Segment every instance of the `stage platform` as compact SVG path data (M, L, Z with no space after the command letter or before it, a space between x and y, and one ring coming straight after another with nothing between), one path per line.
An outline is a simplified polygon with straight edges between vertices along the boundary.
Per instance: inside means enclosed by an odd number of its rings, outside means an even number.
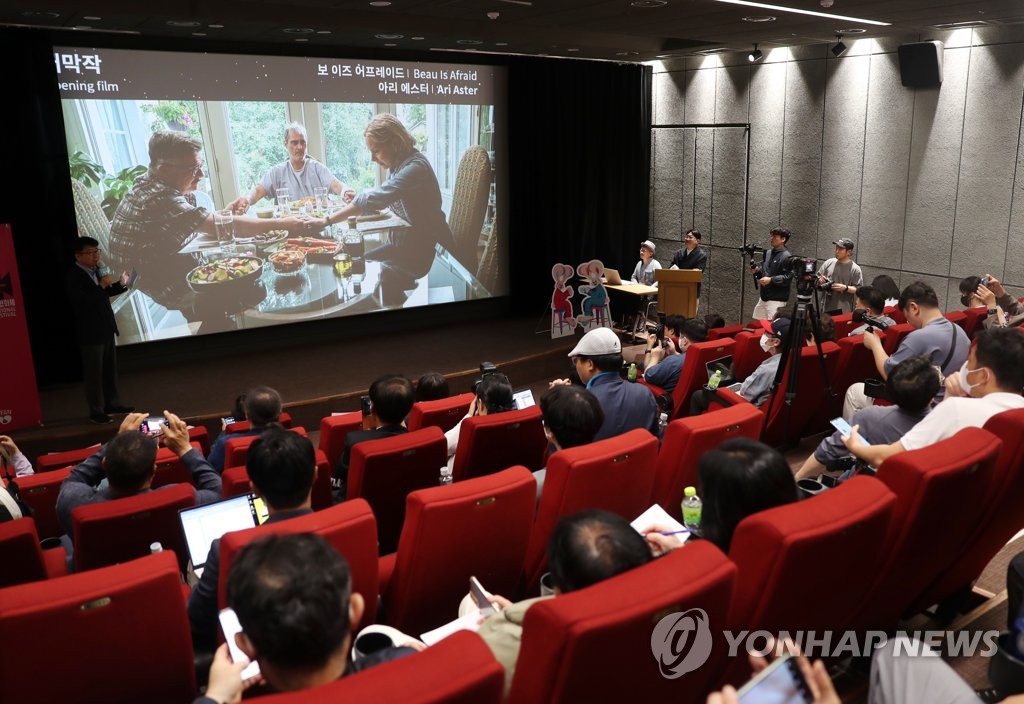
M133 357L121 367L120 386L123 402L155 415L166 409L179 414L191 424L207 426L213 438L220 429L220 418L227 414L236 396L250 386L264 384L278 389L295 424L318 431L320 418L333 413L359 410L359 399L373 379L387 372L403 373L414 381L425 371L437 371L448 377L452 393L467 392L478 375L479 362L491 361L507 374L515 388L533 387L569 372L566 355L576 343L577 336L554 340L535 333L536 316L447 325L433 329L361 338L347 342L304 343L297 347L247 353L237 352L220 358L174 363L149 363L132 349L123 350L122 357ZM81 447L109 440L123 416L115 416L114 424L96 425L88 421L82 384L67 384L40 390L44 425L11 433L17 444L33 463L39 454ZM288 328L281 328L279 334L287 337Z

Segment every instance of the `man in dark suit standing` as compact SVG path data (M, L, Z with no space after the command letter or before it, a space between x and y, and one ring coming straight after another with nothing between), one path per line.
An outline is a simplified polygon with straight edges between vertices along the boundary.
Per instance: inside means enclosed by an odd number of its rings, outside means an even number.
M350 432L346 437L344 450L332 477L335 501L346 499L347 480L352 447L361 442L388 437L408 432L404 423L414 403L414 393L411 381L404 376L393 374L389 374L378 378L369 387L372 415L376 420L376 425L373 429Z
M76 264L69 269L66 279L66 286L74 315L77 337L82 357L83 373L90 420L95 423L108 423L112 421L108 413L130 413L134 408L121 404L118 393L115 345L114 337L118 331L109 299L127 291L128 276L125 272L118 281L110 282L100 274L100 250L98 241L89 237L79 237L74 248Z

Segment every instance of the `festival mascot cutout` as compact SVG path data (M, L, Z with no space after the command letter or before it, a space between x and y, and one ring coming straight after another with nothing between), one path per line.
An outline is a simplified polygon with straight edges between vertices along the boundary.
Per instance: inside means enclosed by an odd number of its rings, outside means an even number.
M581 314L576 318L584 333L599 327L611 327L611 313L608 300L608 293L602 282L604 271L604 265L600 260L594 259L578 265L576 271L579 276L586 279L586 283L579 286L578 291L584 297L581 303Z
M555 283L551 299L551 335L552 339L574 334L577 322L573 315L573 308L571 299L574 294L574 288L567 283L574 274L574 268L570 265L558 263L551 268L551 276Z

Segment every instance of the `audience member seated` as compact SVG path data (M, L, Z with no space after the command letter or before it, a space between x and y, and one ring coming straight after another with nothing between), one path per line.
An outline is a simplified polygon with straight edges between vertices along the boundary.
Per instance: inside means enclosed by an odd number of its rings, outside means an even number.
M98 503L148 492L156 469L157 441L155 437L142 433L138 429L147 417L148 413L130 413L123 421L116 436L94 454L75 467L62 483L56 506L57 515L69 538L73 534L71 516L72 510L80 506ZM164 410L166 421L163 434L165 445L177 455L191 475L197 506L221 500L221 480L219 475L189 442L187 424L176 415ZM105 478L107 486L100 486Z
M658 436L658 407L653 395L640 385L626 382L619 374L623 363L620 340L610 328L601 327L592 330L585 334L568 356L581 380L600 403L604 416L604 420L594 440L599 440L616 436L636 428L646 429ZM570 384L570 379L564 378L551 382L551 386Z
M415 385L415 402L438 400L448 398L450 395L449 385L447 379L441 374L437 372L427 372L420 377Z
M920 449L950 437L965 427L982 427L993 415L1007 410L1024 408L1024 397L1020 396L1024 388L1024 335L1020 330L997 328L980 331L966 361L959 371L946 379L947 396L921 421L904 434L900 440L892 443L867 445L861 440L858 426L854 425L852 434L843 441L854 455L877 467L887 458L902 451Z
M708 330L715 328L725 327L726 323L724 317L716 313L709 313L704 316L704 321Z
M222 432L211 447L208 460L217 472L222 472L224 468L226 444L229 439L253 436L259 436L266 428L278 423L282 408L282 399L276 390L265 386L258 386L250 389L242 396L244 412L243 418L249 421L251 428L247 431L231 433Z
M475 397L466 416L455 426L444 434L447 442L448 468L452 468L460 435L462 423L466 418L510 411L514 409L513 389L506 375L495 373L483 377L475 386Z
M405 422L414 402L414 394L412 384L406 377L396 374L387 374L378 378L370 385L369 392L372 416L376 418L377 424L373 429L350 432L346 437L344 450L333 475L332 483L336 502L346 498L346 486L352 447L361 442L388 437L408 432Z
M982 284L982 279L976 276L967 277L960 282L960 290L962 294L961 302L967 307L977 306L987 308L986 317L983 322L983 326L987 328L996 327L1016 327L1024 323L1024 304L1010 296L999 281L988 274L988 285Z
M889 325L896 325L895 320L884 314L885 298L881 291L870 286L861 286L856 290L855 308L865 310L869 316ZM849 336L854 336L864 333L870 327L866 323L850 331Z
M946 319L939 307L936 293L928 284L918 281L906 287L900 296L899 307L914 330L903 339L895 353L891 357L886 354L881 339L877 334L864 332L862 343L872 351L879 374L884 380L895 366L908 357L922 354L928 356L947 376L961 367L966 359L970 341L962 328ZM872 404L873 400L864 393L864 383L855 383L848 388L844 402L843 417L850 420L855 412ZM940 387L939 397L944 393Z
M900 289L892 277L883 274L875 277L871 282L870 286L880 291L885 299L884 303L885 307L898 305L898 300L901 294Z
M664 328L664 344L658 341L656 335L649 334L645 354L644 380L659 387L670 394L677 385L685 358L686 350L692 342L706 342L708 328L702 320L669 314L665 319Z
M315 451L310 441L296 433L280 428L270 428L254 441L249 450L246 466L253 492L264 500L269 514L267 524L311 513L311 491L316 471ZM194 644L197 651L211 651L215 647L218 619L219 553L219 538L212 542L201 578L192 590L188 602L188 612Z
M887 398L897 405L889 406L870 406L859 411L854 415L853 423L859 426L862 437L866 437L873 443L891 443L897 441L926 415L940 384L938 370L927 356L917 355L906 359L895 367L886 381ZM850 454L843 442L842 434L837 430L831 435L825 437L796 474L797 480L818 475L824 472L835 473L848 468Z
M375 652L352 662L350 656L352 640L350 624L360 622L365 605L364 596L352 592L351 572L345 559L320 536L309 534L273 535L254 541L242 549L232 565L227 585L228 604L237 614L242 629L235 641L249 659L258 661L262 678L273 692L288 692L314 688L376 665L414 653L412 647L394 647ZM241 681L241 672L248 662L232 663L225 643L215 653L205 697L198 698L195 704L220 704L240 701L241 693L255 681Z
M703 455L698 464L698 493L703 502L701 517L700 537L710 541L728 554L735 529L744 518L753 514L798 500L799 493L791 469L780 452L762 443L748 438L733 438ZM661 531L670 529L662 526L653 526L645 536L656 555L678 547L683 543L675 535L663 535Z
M499 595L493 595L492 603L501 610L483 621L479 634L505 669L505 691L507 696L513 678L522 640L523 622L527 610L538 601L587 587L649 562L652 556L643 538L622 518L607 511L590 510L560 519L548 543L548 558L554 594L550 597L541 596L513 603Z
M598 399L586 389L576 385L557 385L548 389L542 396L539 404L541 411L545 435L552 449L549 455L561 450L591 443L603 423L604 415ZM546 468L533 473L537 483L537 497L541 495L546 474Z
M0 435L0 460L3 466L3 472L1 472L5 477L9 475L9 470L13 469L15 477L19 477L31 475L35 473L33 468L30 462L27 458L20 450L11 437L4 435Z

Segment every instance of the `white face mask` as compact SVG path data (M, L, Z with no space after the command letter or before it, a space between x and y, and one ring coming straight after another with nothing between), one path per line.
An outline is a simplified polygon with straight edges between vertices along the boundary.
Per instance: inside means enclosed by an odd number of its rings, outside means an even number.
M960 369L960 385L964 393L968 396L973 396L972 391L980 384L971 384L967 378L968 374L977 372L985 367L980 367L974 370L968 370L966 360Z
M773 345L769 344L772 338L766 334L762 334L760 341L760 346L764 352L770 352Z

